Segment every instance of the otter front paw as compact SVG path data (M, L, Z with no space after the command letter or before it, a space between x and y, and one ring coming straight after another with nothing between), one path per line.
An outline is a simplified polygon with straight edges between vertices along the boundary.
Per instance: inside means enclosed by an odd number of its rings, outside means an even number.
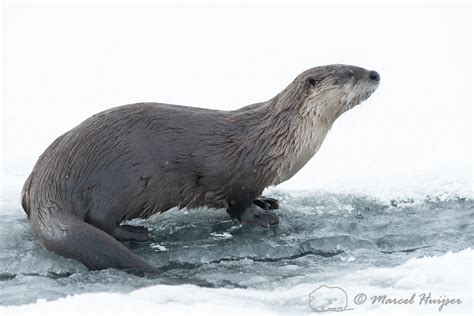
M278 217L274 211L267 209L260 208L255 205L253 205L246 209L240 217L240 222L244 224L255 224L261 227L266 228L270 228L270 226L277 225L279 221Z
M279 207L279 201L273 198L269 198L262 196L261 196L252 202L254 203L254 204L265 210L271 210L278 209Z

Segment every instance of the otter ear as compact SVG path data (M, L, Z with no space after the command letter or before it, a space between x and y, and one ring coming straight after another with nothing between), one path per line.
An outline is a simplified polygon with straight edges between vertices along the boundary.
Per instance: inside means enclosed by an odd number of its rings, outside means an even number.
M317 80L313 78L307 78L305 82L305 92L306 94L310 94L314 89L318 83L318 80Z

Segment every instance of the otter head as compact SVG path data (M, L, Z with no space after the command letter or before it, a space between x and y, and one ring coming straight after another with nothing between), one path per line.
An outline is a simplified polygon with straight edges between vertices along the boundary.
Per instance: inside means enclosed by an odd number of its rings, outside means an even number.
M316 116L323 121L331 124L342 114L368 98L377 88L379 84L380 77L377 72L354 66L344 65L329 65L327 66L315 67L304 72L297 77L296 81L303 95L300 111L303 115L311 115Z

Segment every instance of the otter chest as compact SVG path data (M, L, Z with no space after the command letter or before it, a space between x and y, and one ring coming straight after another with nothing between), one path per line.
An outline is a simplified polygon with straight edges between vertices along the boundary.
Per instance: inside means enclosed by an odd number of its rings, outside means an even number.
M293 141L289 142L294 144L288 148L287 153L282 160L281 168L278 173L278 176L272 185L276 185L289 179L297 173L316 153L319 149L329 129L330 128L321 128L321 126L316 126L317 122L305 122L305 124L301 124L295 131L293 137Z

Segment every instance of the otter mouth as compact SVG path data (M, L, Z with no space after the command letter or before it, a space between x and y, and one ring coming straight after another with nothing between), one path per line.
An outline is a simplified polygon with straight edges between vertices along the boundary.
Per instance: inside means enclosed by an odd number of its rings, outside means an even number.
M377 89L378 85L371 87L367 89L363 89L363 91L356 93L358 92L353 92L355 95L346 99L348 99L344 107L344 111L351 109L356 106L368 99L373 93Z
M356 101L356 105L361 103L369 98L375 91L377 87L374 88L366 92L359 94L359 96Z

